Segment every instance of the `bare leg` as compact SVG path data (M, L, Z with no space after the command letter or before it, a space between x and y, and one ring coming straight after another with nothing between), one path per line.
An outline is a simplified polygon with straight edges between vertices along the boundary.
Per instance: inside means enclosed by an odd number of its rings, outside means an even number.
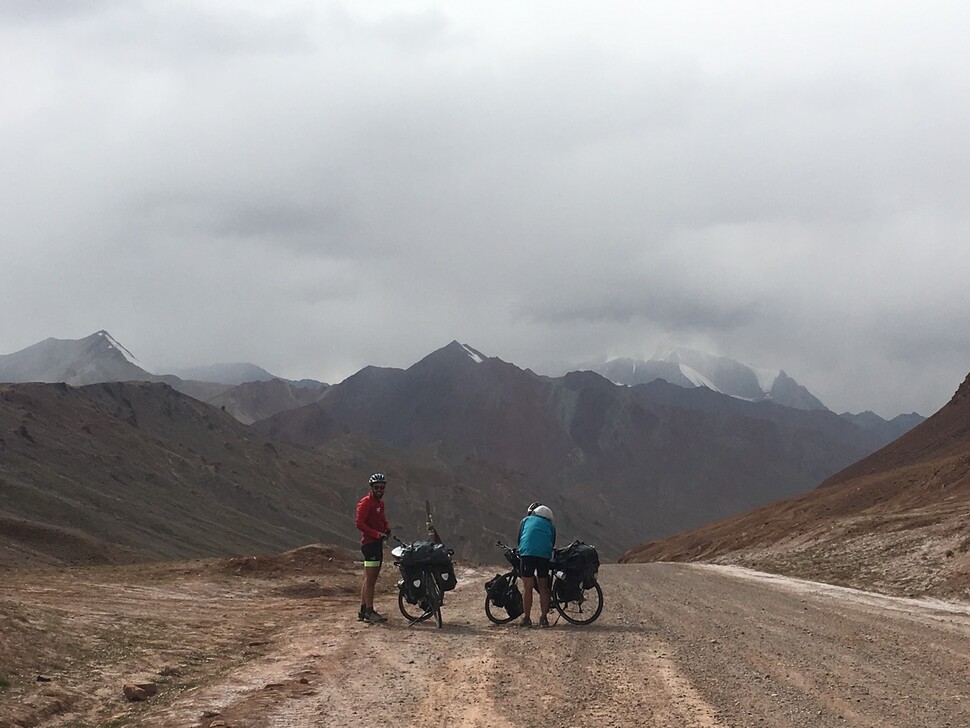
M549 578L538 578L538 584L540 599L541 617L548 615L550 603Z
M373 609L376 583L381 569L381 566L371 567L364 567L364 577L361 589L361 602L368 610Z
M523 603L524 617L531 620L531 613L533 598L533 590L535 581L535 577L522 577L523 589Z

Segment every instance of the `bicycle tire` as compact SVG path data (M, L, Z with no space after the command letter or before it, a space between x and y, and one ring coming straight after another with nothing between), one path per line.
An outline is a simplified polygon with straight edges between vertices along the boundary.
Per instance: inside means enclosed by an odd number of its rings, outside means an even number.
M426 620L433 614L429 611L425 611L418 604L411 604L407 601L403 592L399 590L398 603L399 609L401 613L409 622L414 623Z
M487 618L492 622L496 624L506 624L512 621L516 617L510 617L504 609L504 608L495 606L491 601L487 593L486 595L484 608ZM509 572L506 576L511 576L513 572ZM491 610L496 610L495 615Z
M577 625L589 625L598 618L602 612L604 601L602 589L597 581L591 588L582 590L582 599L563 603L553 597L553 603L557 611L567 622ZM593 608L590 613L583 610L588 606ZM595 602L595 606L591 603Z
M403 589L398 589L397 596L397 608L400 609L406 620L412 624L423 621L429 618L434 614L434 610L430 609L426 609L419 604L412 604L405 598ZM430 578L429 574L424 578Z

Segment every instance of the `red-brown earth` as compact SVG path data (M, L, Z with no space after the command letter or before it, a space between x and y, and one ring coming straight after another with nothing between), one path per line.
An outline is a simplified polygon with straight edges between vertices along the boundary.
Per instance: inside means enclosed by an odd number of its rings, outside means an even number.
M809 493L632 549L621 559L626 562L667 561L701 561L742 565L773 572L902 595L931 595L945 598L970 599L970 423L970 375L947 405L926 421L881 450L834 475Z
M459 587L446 595L443 630L425 622L409 627L394 606L394 568L388 563L379 583L377 604L391 619L383 625L356 622L359 568L348 551L318 544L275 556L114 566L6 571L0 586L0 728L162 727L185 728L320 726L645 726L656 728L835 727L897 728L970 726L970 608L933 601L900 599L720 567L680 564L604 565L599 577L607 598L602 616L592 625L577 628L555 620L551 630L491 624L483 615L484 583L494 568L458 564ZM125 684L154 685L157 694L133 703L122 694Z

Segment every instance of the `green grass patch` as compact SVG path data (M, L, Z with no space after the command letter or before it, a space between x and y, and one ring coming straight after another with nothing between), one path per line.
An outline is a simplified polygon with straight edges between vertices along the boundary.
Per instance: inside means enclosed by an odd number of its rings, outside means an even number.
M0 676L0 690L9 688L11 684L7 678L3 676Z

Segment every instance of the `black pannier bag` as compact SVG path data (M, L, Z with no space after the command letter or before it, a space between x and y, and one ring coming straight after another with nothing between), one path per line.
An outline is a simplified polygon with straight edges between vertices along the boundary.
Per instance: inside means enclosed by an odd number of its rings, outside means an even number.
M443 545L434 543L427 541L416 541L409 547L403 549L400 559L401 565L426 565L442 559L449 560L447 553Z
M577 581L582 583L583 588L591 588L595 584L599 565L598 553L594 547L577 540L562 549L557 549L554 558L554 568L565 573L567 580Z
M410 547L403 550L400 559L400 564L403 574L405 568L419 572L423 567L429 567L438 585L443 592L452 590L456 587L457 582L450 554L443 544L437 544L427 541L415 541Z
M568 578L556 579L555 586L555 597L558 602L562 603L579 601L582 597L582 582Z
M405 600L410 604L417 604L420 600L425 590L425 586L422 582L424 578L424 571L423 567L406 566L401 563L400 568L402 579L402 583Z
M523 606L522 595L514 581L513 581L509 587L506 594L506 600L505 609L510 618L515 618L521 615L524 611Z
M450 559L446 563L438 564L432 564L430 568L435 579L441 591L446 592L452 590L456 587L457 583L455 572Z
M493 579L489 580L485 586L489 599L497 607L505 609L511 619L523 614L522 596L512 576L508 575L496 575Z
M507 590L508 590L508 578L498 574L485 584L485 588L489 599L493 605L502 608L505 606Z

